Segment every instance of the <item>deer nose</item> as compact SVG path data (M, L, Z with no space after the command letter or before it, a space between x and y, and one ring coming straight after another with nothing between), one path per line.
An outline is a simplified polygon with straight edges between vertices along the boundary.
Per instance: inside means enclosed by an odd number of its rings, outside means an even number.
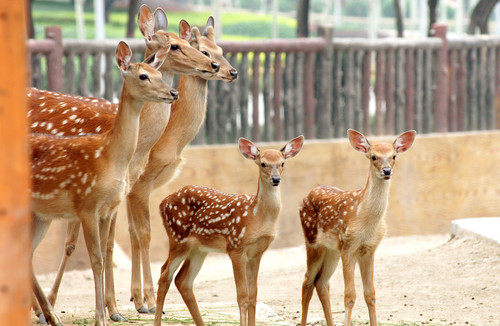
M211 65L215 72L218 72L220 68L220 65L216 62L212 62Z
M271 179L272 185L275 186L279 185L279 184L281 180L280 176L272 176Z
M235 78L236 80L238 76L238 72L235 70L231 70L230 73L231 77L234 81Z
M170 91L170 93L173 97L174 99L178 99L178 96L179 92L177 90L173 89Z
M392 169L390 168L383 168L382 171L385 177L386 176L390 176L392 173Z

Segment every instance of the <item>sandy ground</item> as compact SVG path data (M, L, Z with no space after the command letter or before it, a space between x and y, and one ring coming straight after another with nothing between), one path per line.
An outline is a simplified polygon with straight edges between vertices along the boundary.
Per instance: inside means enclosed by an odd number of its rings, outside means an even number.
M450 239L447 234L427 236L389 237L383 240L376 254L375 273L378 318L381 325L500 325L500 245L466 236ZM305 270L305 250L303 246L276 250L270 250L264 255L259 276L258 313L257 320L259 325L297 325L300 321L301 286ZM203 317L208 325L238 325L236 297L230 261L225 255L209 255L195 283L195 291ZM66 272L55 309L66 325L93 325L94 292L91 270ZM117 299L121 312L131 321L126 323L110 323L110 325L152 325L154 315L136 313L129 299L130 269L115 269ZM164 325L191 325L189 315L176 288L172 285L166 299ZM343 325L343 282L340 264L330 281L332 307L336 324ZM357 269L357 301L353 311L354 325L367 324L368 314L363 297L360 277ZM322 309L315 293L309 311L309 325L324 325ZM48 291L55 274L39 275L40 284ZM162 262L153 263L154 280L157 280ZM36 319L33 313L34 324Z

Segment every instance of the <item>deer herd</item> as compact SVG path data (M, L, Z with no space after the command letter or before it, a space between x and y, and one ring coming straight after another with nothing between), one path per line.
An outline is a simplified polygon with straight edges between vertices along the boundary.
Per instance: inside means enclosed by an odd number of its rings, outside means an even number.
M27 112L31 133L30 138L33 227L33 252L43 238L52 220L63 219L68 221L65 249L53 286L46 297L33 272L33 306L40 322L62 325L53 308L67 261L74 250L81 226L90 260L95 290L95 325L107 325L106 308L112 321L127 321L119 312L115 297L112 259L116 219L119 204L125 199L132 252L131 298L138 313L155 313L154 325L161 325L165 297L175 274L175 283L197 326L204 325L193 290L193 282L209 252L227 253L232 264L241 325L256 325L257 277L262 256L275 237L277 220L281 209L280 183L286 160L296 156L303 147L304 137L299 135L281 148L261 150L249 140L240 137L239 150L244 157L255 162L259 172L256 195L228 194L207 187L188 185L169 195L161 203L159 209L169 242L168 258L161 269L156 300L149 255L151 237L149 204L150 192L174 179L183 164L182 151L195 137L205 117L208 80L235 81L238 74L225 58L222 50L215 42L213 17L209 17L203 32L181 19L178 34L167 32L167 17L162 9L151 10L144 4L138 13L138 25L146 43L145 61L132 64L132 52L125 42L119 42L116 52L116 63L124 79L119 104L114 104L102 99L70 95L31 88L27 89ZM360 133L350 129L347 134L351 145L368 158L370 165L366 187L355 191L343 191L335 187L319 186L310 191L300 206L299 215L305 239L307 257L305 278L302 287L302 326L306 326L309 303L315 288L322 305L327 325L333 325L329 288L329 280L341 258L344 282L345 325L349 325L356 296L354 284L355 264L359 264L371 325L377 325L374 282L374 253L385 232L384 216L387 209L391 176L397 154L410 149L415 137L415 131L408 131L397 137L393 143L371 143ZM174 74L180 75L177 90L172 88Z

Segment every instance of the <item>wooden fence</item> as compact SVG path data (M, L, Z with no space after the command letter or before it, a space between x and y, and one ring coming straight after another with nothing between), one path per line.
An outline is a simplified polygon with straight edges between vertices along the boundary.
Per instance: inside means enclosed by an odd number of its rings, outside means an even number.
M233 143L241 136L258 141L284 140L303 133L308 139L320 138L345 137L347 128L354 128L368 134L395 134L407 129L415 129L420 133L492 129L497 126L500 85L500 36L470 36L453 39L446 38L446 26L434 25L435 37L420 39L383 38L377 40L333 38L331 29L319 29L322 37L242 42L219 42L229 61L238 71L238 80L232 83L210 80L206 120L193 144ZM48 56L45 71L58 71L50 65L59 65L64 74L44 73L44 69L33 68L32 81L33 85L79 95L103 97L109 100L117 99L121 81L114 65L114 55L117 41L71 40L59 40L63 60L49 52L39 50L36 44L55 40L30 41L29 46L33 57ZM126 40L139 60L145 48L143 40ZM106 68L100 68L102 60Z

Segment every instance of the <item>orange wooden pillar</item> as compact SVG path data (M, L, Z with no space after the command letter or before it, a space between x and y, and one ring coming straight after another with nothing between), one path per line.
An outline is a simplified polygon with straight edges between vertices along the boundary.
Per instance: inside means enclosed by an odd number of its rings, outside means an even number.
M27 152L27 126L25 104L26 71L25 20L25 1L7 1L1 0L0 5L0 38L3 44L0 48L0 181L0 325L31 325L29 314L31 295L30 258L31 238L31 224L29 204L29 164Z

